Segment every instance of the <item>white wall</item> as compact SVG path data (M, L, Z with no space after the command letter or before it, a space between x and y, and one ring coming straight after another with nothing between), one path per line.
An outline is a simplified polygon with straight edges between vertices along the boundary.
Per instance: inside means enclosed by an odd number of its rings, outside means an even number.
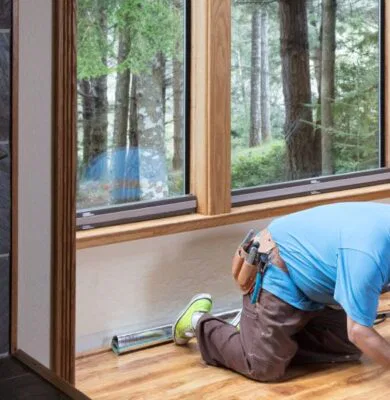
M109 346L111 338L115 334L131 332L172 322L193 295L199 292L208 292L213 295L215 312L239 308L241 301L240 293L236 287L231 276L231 260L236 247L250 228L262 229L268 225L270 219L232 225L111 245L81 250L77 252L76 326L76 351L81 352ZM381 201L389 203L389 199Z
M165 236L81 250L77 251L76 344L77 352L108 346L113 335L143 329L173 322L175 317L196 292L210 292L214 298L214 310L219 311L239 308L241 298L231 276L231 259L238 244L252 226L261 230L269 222L264 220Z
M50 355L50 305L51 253L51 142L52 122L51 118L52 106L52 67L51 63L52 29L52 0L20 0L19 13L20 20L19 45L19 180L18 188L19 192L19 241L18 254L19 258L18 295L18 347L45 365L49 367Z

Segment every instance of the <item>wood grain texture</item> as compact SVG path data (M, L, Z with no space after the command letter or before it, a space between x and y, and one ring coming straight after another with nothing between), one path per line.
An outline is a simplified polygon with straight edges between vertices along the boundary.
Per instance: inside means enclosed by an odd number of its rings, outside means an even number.
M390 101L390 28L386 28L390 26L390 5L388 1L384 1L384 23L385 27L384 34L384 51L383 58L382 62L384 62L384 115L381 117L384 118L385 140L384 147L385 145L385 166L389 167L390 165Z
M52 368L58 376L71 383L74 382L75 324L75 215L76 199L75 195L76 185L76 91L76 17L74 0L59 0L53 3L54 35L54 84L55 88L54 103L53 155L54 164L53 195L53 269L52 294L53 298L52 331Z
M93 247L152 237L208 228L279 216L319 205L343 201L363 201L385 199L390 197L390 183L380 185L323 194L319 194L285 200L281 200L246 206L233 208L230 213L211 216L196 214L166 218L150 221L146 221L77 232L77 249Z
M390 395L390 370L386 370L365 358L360 362L340 364L301 367L293 370L295 378L284 383L270 384L257 383L230 371L205 365L201 360L196 343L190 343L190 345L181 347L169 344L117 357L112 353L106 353L77 360L76 387L94 399L114 400L129 399L171 400L188 399L232 399L289 399L293 400L308 399L340 400L345 399L388 399ZM388 340L390 340L390 321L387 321L377 327L378 331ZM379 308L383 310L390 306L390 294L385 294Z
M197 196L198 202L198 213L207 215L214 215L229 212L231 207L230 128L230 17L230 0L198 0L192 2L191 72L191 192Z
M206 83L208 70L207 68L208 62L206 49L207 47L208 28L207 19L207 0L191 1L191 67L190 116L190 189L191 193L197 196L198 213L207 214L208 197L207 184L208 175L207 166L207 141L208 137L207 130L207 102L208 96Z
M18 140L19 134L18 125L19 112L18 114L19 73L19 0L13 0L12 38L12 107L11 116L12 120L11 131L11 199L12 203L11 208L11 322L11 327L10 348L12 354L17 350L17 332L18 310L18 218Z
M229 212L231 207L231 174L230 107L231 77L230 73L231 65L231 0L208 0L208 23L209 27L208 38L209 70L207 84L209 88L208 111L208 167L209 175L208 186L209 198L208 215L214 215Z

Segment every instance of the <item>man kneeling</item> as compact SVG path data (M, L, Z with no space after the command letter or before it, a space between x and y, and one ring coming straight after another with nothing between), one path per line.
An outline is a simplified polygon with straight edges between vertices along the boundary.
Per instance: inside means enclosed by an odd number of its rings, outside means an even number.
M285 377L288 366L294 364L357 361L363 353L383 366L390 367L390 344L373 329L380 295L390 282L390 205L366 202L361 202L336 204L317 207L276 219L264 230L245 239L233 259L233 275L244 294L242 312L237 324L229 323L211 315L212 301L210 294L202 294L195 296L179 316L173 326L173 337L176 344L183 345L196 335L203 359L210 365L226 367L257 381L275 381Z

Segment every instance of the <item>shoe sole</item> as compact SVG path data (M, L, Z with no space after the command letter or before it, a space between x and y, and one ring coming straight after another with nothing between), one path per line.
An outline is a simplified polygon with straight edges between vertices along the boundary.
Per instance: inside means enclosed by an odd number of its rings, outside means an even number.
M176 338L175 335L176 327L179 321L190 307L191 307L194 302L201 299L209 299L212 305L212 299L210 294L203 293L194 296L187 305L182 311L177 318L175 322L172 327L172 333L173 341L178 345L182 345L187 343L190 339L186 339Z

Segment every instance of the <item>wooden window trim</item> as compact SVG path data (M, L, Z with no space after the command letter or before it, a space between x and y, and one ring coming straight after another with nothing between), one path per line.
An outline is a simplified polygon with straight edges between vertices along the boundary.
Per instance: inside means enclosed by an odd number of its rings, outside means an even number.
M76 153L77 134L76 123L76 6L75 0L58 0L53 3L53 64L54 68L53 99L53 221L52 248L52 313L51 352L51 368L59 377L72 384L75 382L75 338L76 334L75 323L75 279L76 218L76 174L77 170Z
M390 27L390 10L389 2L385 0L384 5L384 14L383 18L385 26L384 29L384 47L383 51L384 73L384 105L383 109L384 115L383 114L384 122L383 126L385 130L384 150L385 156L385 165L390 168L390 118L387 117L390 116L390 103L389 99L390 91L390 28L388 30L387 27Z
M309 208L318 205L342 201L364 201L390 198L390 184L385 184L341 191L262 203L254 205L240 207L236 207L228 214L209 215L195 214L134 223L77 232L77 249L81 249L141 239L214 227L268 218L286 214Z
M190 117L191 152L190 157L191 162L190 177L191 193L197 196L198 212L204 215L215 215L229 212L231 208L230 125L230 74L231 52L230 48L231 24L231 9L230 0L191 0L191 102Z
M19 97L19 0L13 0L12 17L12 98L11 102L12 106L11 151L11 197L12 201L11 216L11 303L10 316L11 322L10 351L12 355L18 350L17 335L18 307L18 225L19 221L18 214L18 166L19 162L18 158L19 148L19 115L18 111Z

